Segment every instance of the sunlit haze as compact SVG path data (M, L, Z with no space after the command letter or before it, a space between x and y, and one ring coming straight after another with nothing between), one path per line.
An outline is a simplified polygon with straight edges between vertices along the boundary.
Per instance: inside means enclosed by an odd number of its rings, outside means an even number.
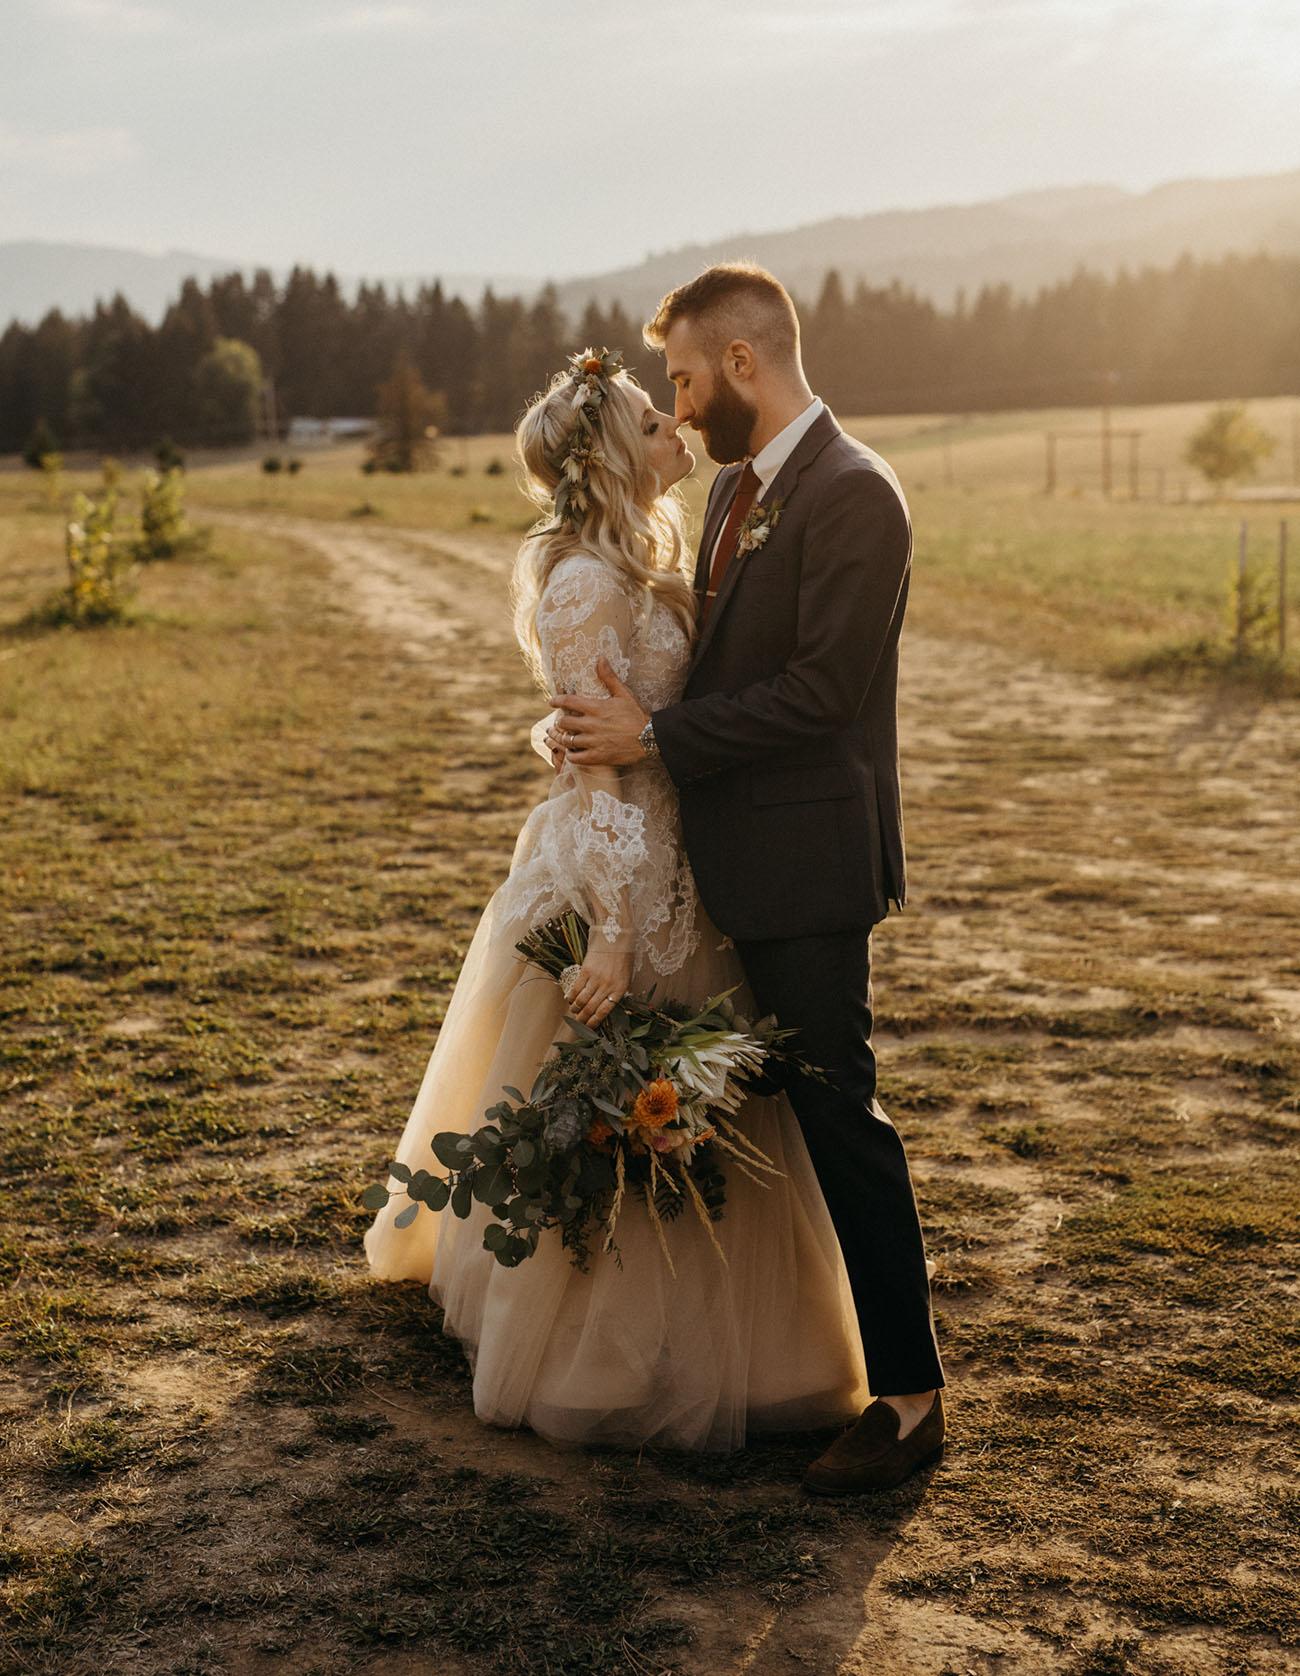
M1102 0L807 0L782 6L711 0L540 6L533 0L483 0L473 5L266 0L9 0L0 70L0 240L46 239L185 250L280 266L299 260L353 274L460 272L564 276L602 271L687 242L874 210L973 201L1033 187L1100 181L1140 189L1172 178L1260 173L1297 167L1294 6L1183 0L1111 5Z

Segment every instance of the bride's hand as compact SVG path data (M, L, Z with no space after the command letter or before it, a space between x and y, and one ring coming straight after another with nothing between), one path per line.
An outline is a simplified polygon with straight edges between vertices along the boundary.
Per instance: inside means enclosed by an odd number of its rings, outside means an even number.
M581 1023L593 1028L604 1020L617 1002L627 993L631 977L632 958L630 954L589 948L568 999L568 1012Z

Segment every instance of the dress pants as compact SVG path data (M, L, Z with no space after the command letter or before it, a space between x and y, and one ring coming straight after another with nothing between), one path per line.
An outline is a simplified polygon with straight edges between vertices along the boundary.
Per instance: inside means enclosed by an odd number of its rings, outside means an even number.
M761 1014L774 1013L780 1025L798 1031L786 1045L828 1074L825 1083L796 1073L785 1082L842 1249L860 1328L868 1378L873 1396L922 1392L945 1385L936 1339L919 1217L902 1139L876 1099L876 1062L870 1039L872 1027L869 932L857 931L788 939L736 941L736 947Z

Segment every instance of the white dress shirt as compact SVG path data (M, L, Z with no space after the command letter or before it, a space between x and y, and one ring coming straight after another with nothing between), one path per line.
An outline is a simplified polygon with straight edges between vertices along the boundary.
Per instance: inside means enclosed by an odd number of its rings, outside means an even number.
M760 483L756 501L761 502L798 443L826 407L820 397L814 397L811 403L772 439L765 446L750 462ZM725 517L710 555L710 568L716 555L726 521Z

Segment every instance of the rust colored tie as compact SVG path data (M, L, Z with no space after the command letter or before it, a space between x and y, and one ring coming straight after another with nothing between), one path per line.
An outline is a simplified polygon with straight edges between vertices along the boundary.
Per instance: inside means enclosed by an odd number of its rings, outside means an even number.
M751 462L747 461L745 465L712 562L700 617L701 627L719 591L725 570L735 555L740 527L759 493L759 481Z

